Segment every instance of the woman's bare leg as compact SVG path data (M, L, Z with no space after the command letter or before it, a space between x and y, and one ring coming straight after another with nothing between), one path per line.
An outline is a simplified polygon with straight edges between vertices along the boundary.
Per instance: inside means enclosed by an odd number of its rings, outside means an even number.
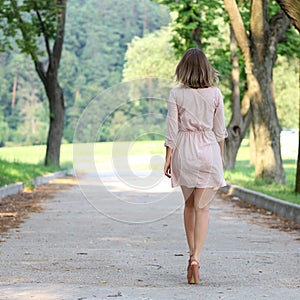
M193 258L199 261L205 240L207 235L209 222L209 212L210 202L216 194L216 190L212 189L196 188L194 192L194 200L195 218L194 241L194 249Z
M181 186L185 201L184 214L184 222L186 235L190 253L190 255L194 255L194 241L195 223L195 219L194 198L194 188L188 188L184 186Z

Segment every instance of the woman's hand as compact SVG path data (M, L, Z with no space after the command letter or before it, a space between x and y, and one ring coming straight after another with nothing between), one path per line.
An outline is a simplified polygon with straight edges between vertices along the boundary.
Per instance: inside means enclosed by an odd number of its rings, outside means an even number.
M165 161L164 172L165 176L168 176L166 177L171 178L171 159L173 150L169 147L167 145L166 150L166 157Z
M170 169L171 162L170 160L166 160L164 168L164 172L165 176L168 176L166 177L171 178L171 167Z

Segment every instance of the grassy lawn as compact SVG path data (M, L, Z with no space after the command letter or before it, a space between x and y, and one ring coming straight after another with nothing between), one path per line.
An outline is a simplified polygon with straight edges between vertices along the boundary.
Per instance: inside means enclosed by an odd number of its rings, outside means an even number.
M236 165L236 169L232 171L225 171L225 177L227 182L237 185L266 194L284 200L295 203L300 204L300 195L298 195L294 192L295 186L296 162L295 158L297 153L287 154L289 155L283 155L283 166L285 171L286 177L286 185L280 185L275 183L271 184L267 184L262 180L255 180L255 171L254 166L249 164L249 146L247 145L247 141L240 147L238 154Z
M6 184L17 182L23 182L28 186L30 180L42 175L64 169L68 169L72 168L72 145L63 145L61 153L61 168L49 167L43 166L44 155L45 157L46 146L34 146L12 147L8 147L0 148L0 187Z
M50 167L46 167L40 164L35 164L16 162L9 162L5 160L0 159L0 186L16 182L23 182L27 185L30 185L29 181L34 178L49 173L59 170L58 168Z
M283 155L283 160L287 184L284 186L276 184L266 184L261 180L255 180L255 175L254 166L249 164L249 148L246 139L240 148L237 159L236 168L234 171L226 171L225 175L227 182L264 193L281 199L300 204L300 196L294 193L296 165L296 153ZM17 181L21 181L25 182L36 177L46 173L56 171L57 169L43 166L43 162L46 148L45 146L24 146L22 147L8 147L0 148L0 186ZM140 141L132 143L118 143L116 148L112 148L117 145L111 142L94 144L95 160L101 169L109 168L106 164L111 161L112 153L112 149L114 149L114 155L118 156L118 153L124 156L124 150L128 151L129 158L134 157L130 164L131 168L140 170L149 168L149 162L145 160L134 159L138 156L160 155L164 157L164 150L163 141ZM61 150L61 169L67 169L72 168L73 154L73 146L70 144L63 144ZM162 167L159 165L153 167Z

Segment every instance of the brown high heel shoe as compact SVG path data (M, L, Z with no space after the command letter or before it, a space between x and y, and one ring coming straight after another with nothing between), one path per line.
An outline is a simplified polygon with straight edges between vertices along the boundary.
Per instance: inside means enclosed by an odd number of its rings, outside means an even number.
M192 278L192 272L191 263L191 259L192 255L191 254L188 262L187 273L187 280L189 284Z
M190 284L198 284L199 282L199 267L200 269L199 262L195 259L191 259L190 265L192 276L191 275L191 280L187 282Z

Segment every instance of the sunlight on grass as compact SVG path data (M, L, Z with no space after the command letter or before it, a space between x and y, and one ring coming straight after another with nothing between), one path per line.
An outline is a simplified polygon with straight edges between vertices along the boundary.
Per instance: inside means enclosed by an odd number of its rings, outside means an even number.
M52 167L47 167L43 165L39 164L33 164L17 162L11 162L0 159L0 186L16 182L24 182L26 186L29 182L29 181L39 176L59 170L58 168Z
M0 159L2 159L11 162L15 162L35 164L43 164L45 157L46 149L46 145L39 145L35 146L30 146L8 147L4 147L0 148ZM70 165L73 159L73 144L63 144L61 147L61 165L67 164Z

